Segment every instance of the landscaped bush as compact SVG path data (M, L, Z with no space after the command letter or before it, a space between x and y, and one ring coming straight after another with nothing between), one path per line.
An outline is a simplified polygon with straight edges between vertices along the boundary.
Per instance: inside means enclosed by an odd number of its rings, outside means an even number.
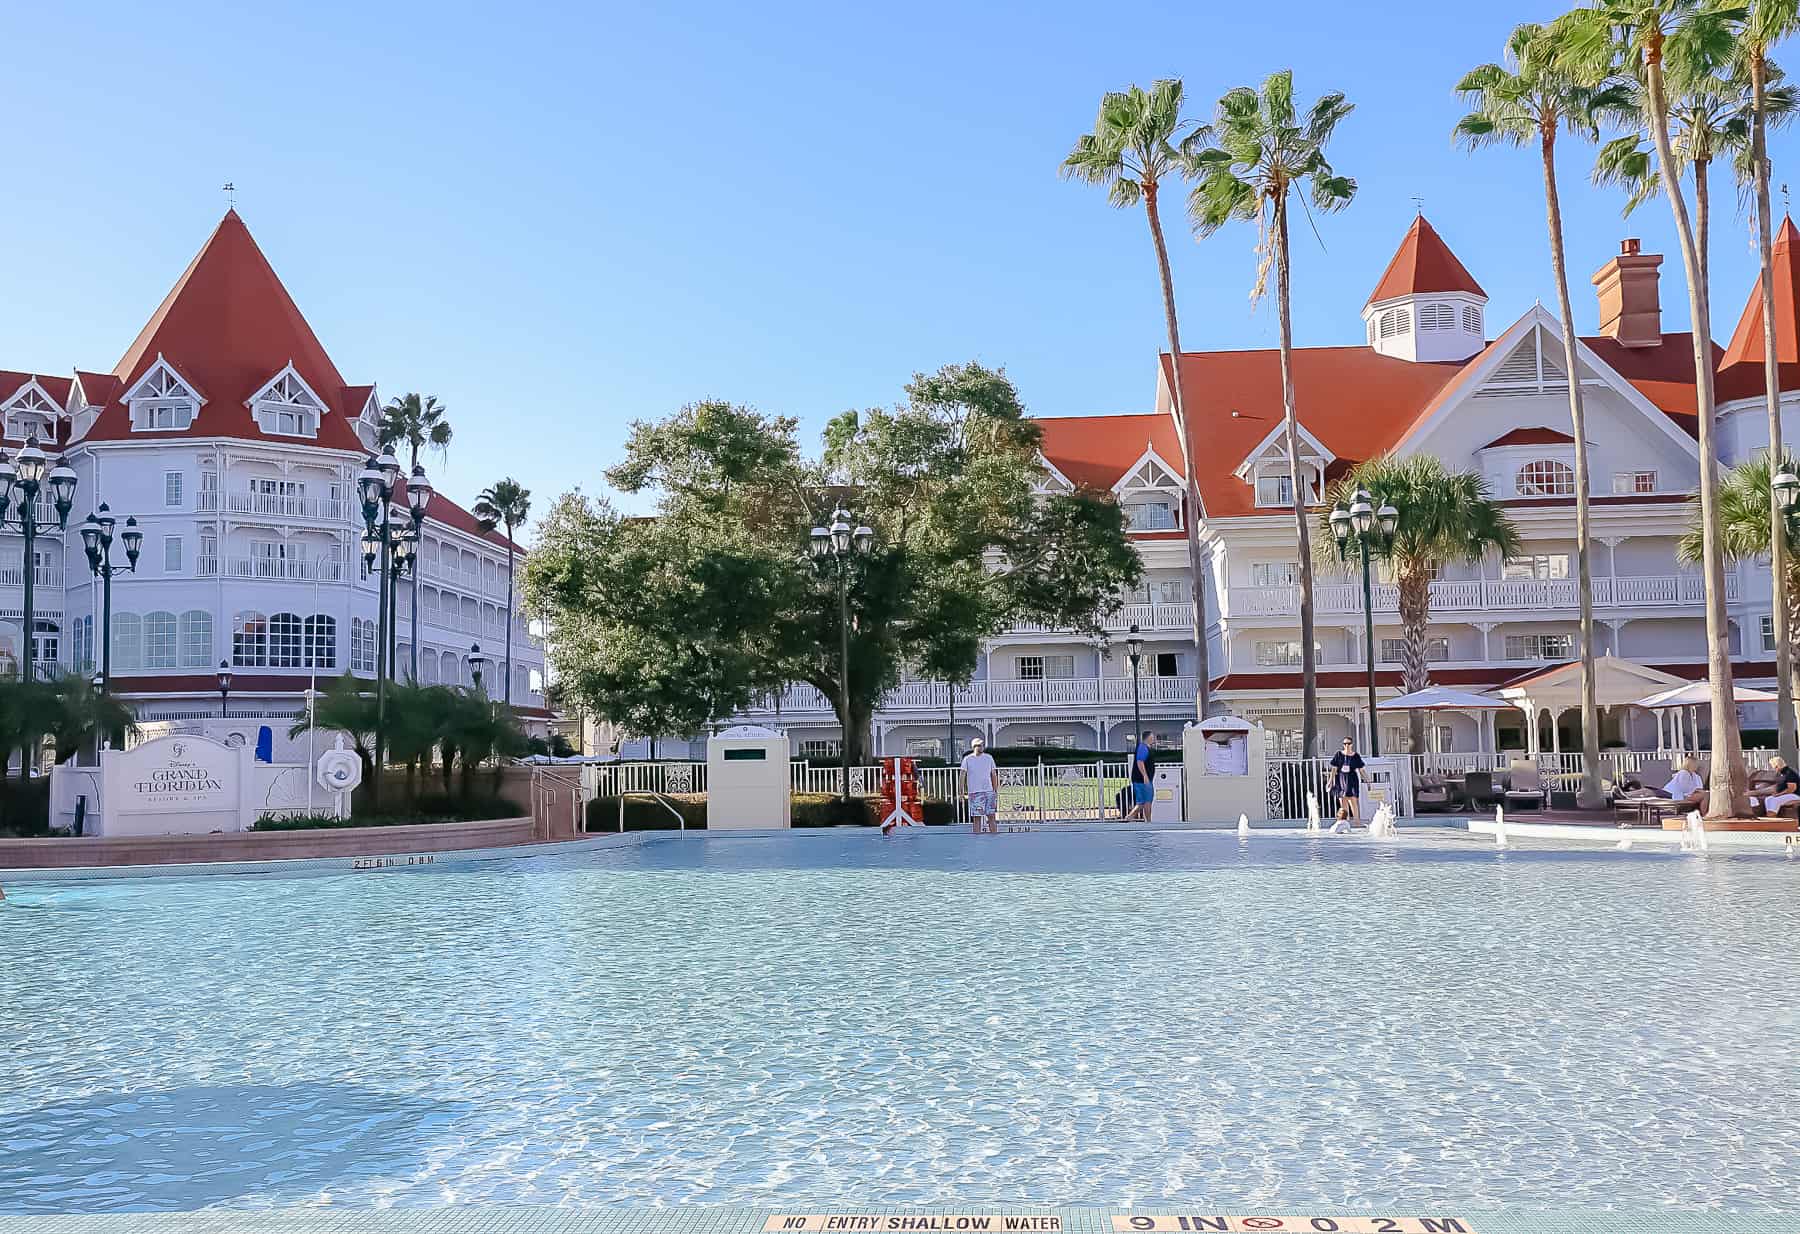
M848 804L832 793L805 793L792 796L792 827L801 828L840 826L874 827L879 824L881 805L879 797L853 797ZM677 830L681 825L671 812L650 795L627 795L624 814L626 831ZM588 830L592 832L617 831L619 824L619 797L609 796L590 800L587 809ZM677 808L690 829L704 829L707 824L707 800L704 794L665 795L664 799ZM925 823L934 826L948 825L957 821L954 803L929 801L924 803Z
M359 813L343 819L324 813L258 819L251 829L257 831L282 831L413 825L518 818L523 814L515 803L497 796L478 794L467 798L438 795L422 795L412 807Z
M50 834L48 827L49 792L50 782L46 775L28 780L7 778L4 782L0 797L0 837L43 837Z
M1128 750L1105 751L1049 747L1021 746L999 746L987 748L999 766L1034 766L1040 762L1049 765L1092 763L1100 761L1127 761L1130 756Z

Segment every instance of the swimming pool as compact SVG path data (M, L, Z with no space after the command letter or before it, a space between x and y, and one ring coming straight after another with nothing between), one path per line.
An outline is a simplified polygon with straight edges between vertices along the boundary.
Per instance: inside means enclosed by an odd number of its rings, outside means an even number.
M587 853L428 872L19 886L0 910L0 1212L463 1204L1128 1203L1201 1199L1224 1210L1483 1207L1790 1209L1799 1153L1800 864L1775 857L1493 849L1459 838L1406 835L1394 842L1178 832L878 835L838 832L777 836L663 835Z

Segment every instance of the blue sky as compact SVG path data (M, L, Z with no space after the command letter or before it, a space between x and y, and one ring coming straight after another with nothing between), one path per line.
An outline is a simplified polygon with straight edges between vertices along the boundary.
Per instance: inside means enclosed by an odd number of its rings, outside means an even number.
M241 212L349 381L435 393L450 406L457 440L435 476L461 499L509 473L546 500L576 484L597 491L632 419L658 417L695 398L721 397L800 417L809 435L842 408L892 403L911 372L966 358L1006 367L1033 412L1060 415L1147 410L1163 326L1142 212L1113 211L1098 190L1058 180L1057 165L1107 89L1179 74L1197 117L1226 89L1291 65L1304 97L1337 87L1358 104L1333 150L1339 169L1360 181L1353 206L1297 234L1295 330L1301 344L1359 343L1359 309L1423 197L1426 213L1488 291L1494 327L1551 293L1535 155L1452 150L1456 77L1499 51L1512 24L1554 16L1556 7L1416 3L1158 4L831 4L547 5L16 4L0 10L0 45L12 49L0 105L11 176L0 206L0 368L110 368L225 209L220 184L235 181ZM1188 348L1272 345L1273 313L1250 308L1254 231L1240 226L1198 244L1172 211L1170 241ZM1563 161L1574 296L1583 330L1595 324L1588 277L1628 234L1665 255L1665 322L1681 329L1688 315L1666 202L1621 221L1617 195L1587 185L1590 151L1570 145ZM1727 338L1755 277L1750 231L1723 184L1715 243L1715 335ZM1796 144L1775 141L1776 177L1786 175Z

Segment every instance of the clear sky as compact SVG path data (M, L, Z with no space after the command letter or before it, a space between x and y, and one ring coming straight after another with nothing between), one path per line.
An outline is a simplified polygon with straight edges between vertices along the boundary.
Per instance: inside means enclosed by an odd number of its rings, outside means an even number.
M1447 136L1460 111L1450 89L1464 68L1497 56L1513 23L1554 17L1555 7L1414 2L1036 4L461 4L150 4L0 5L0 123L9 175L0 200L0 368L110 368L225 210L222 182L237 184L239 210L349 381L437 394L450 408L457 439L434 475L459 499L512 474L544 502L575 484L599 491L631 419L659 417L696 398L721 397L802 418L810 442L825 418L846 407L893 403L911 372L966 358L1007 367L1032 412L1059 415L1148 410L1163 324L1142 212L1113 211L1099 190L1059 180L1056 167L1107 89L1179 74L1197 117L1226 89L1291 65L1304 98L1337 87L1357 103L1332 153L1361 189L1349 210L1297 231L1295 329L1300 344L1360 343L1360 308L1423 197L1425 212L1489 292L1491 329L1552 294L1535 154L1454 151ZM1271 346L1273 313L1250 308L1254 229L1239 226L1197 245L1178 210L1167 221L1188 348ZM1668 208L1660 199L1621 222L1617 195L1587 185L1590 150L1570 145L1562 162L1577 324L1595 325L1589 275L1631 234L1663 254L1665 322L1684 329L1686 304ZM1723 183L1715 237L1715 335L1727 339L1755 277L1750 229ZM1794 137L1774 142L1777 179L1796 163Z

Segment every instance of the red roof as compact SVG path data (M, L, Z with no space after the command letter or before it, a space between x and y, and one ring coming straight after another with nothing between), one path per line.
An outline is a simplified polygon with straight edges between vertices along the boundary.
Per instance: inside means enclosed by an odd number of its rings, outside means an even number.
M1042 432L1042 450L1046 458L1075 486L1108 491L1150 447L1185 480L1184 454L1171 417L1160 413L1127 414L1037 419Z
M85 397L91 406L103 407L114 400L122 389L119 379L111 374L92 373L78 369L74 372L81 385Z
M1522 427L1513 430L1487 443L1482 449L1518 445L1545 444L1571 444L1575 441L1572 435L1544 427Z
M1800 282L1800 232L1790 217L1785 217L1774 239L1772 251L1776 349L1780 390L1800 389L1800 310L1797 305L1797 286ZM1760 273L1731 339L1721 356L1716 396L1722 401L1763 395L1766 387L1762 284Z
M476 517L469 511L451 499L440 490L434 488L426 510L428 523L433 522L445 525L503 547L511 546L515 552L522 554L527 551L525 547L509 540L500 530L485 531ZM405 471L396 479L393 501L400 508L407 508Z
M246 401L290 364L327 407L313 446L362 452L353 426L362 404L349 405L345 382L234 209L227 214L114 368L123 393L161 357L207 399L187 435L264 439ZM89 440L142 439L131 430L128 408L114 396L87 435Z
M1627 347L1608 336L1581 337L1581 342L1691 435L1697 437L1697 395L1695 387L1694 337L1691 331L1663 334L1661 345L1654 347ZM1716 365L1722 353L1715 343L1711 351Z
M1367 303L1420 293L1441 292L1463 292L1485 297L1485 292L1421 214L1415 220L1383 274Z

